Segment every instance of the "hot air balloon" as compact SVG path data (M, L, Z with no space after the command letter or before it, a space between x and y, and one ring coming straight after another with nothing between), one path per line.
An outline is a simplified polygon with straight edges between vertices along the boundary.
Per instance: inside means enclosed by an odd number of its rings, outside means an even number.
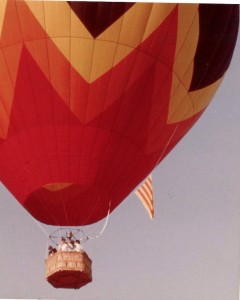
M212 99L229 66L237 38L239 18L239 6L218 4L176 4L154 3L60 1L11 1L1 1L0 13L0 180L31 215L42 223L61 226L80 226L94 223L106 217L109 210L113 211L127 196L169 153L200 117Z

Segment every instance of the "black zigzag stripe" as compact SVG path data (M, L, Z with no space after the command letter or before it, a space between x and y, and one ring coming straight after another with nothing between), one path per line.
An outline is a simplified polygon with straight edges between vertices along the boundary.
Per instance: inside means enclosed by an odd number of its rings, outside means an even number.
M126 2L90 2L72 1L68 1L68 3L74 12L82 22L94 38L95 38L105 30L126 12L130 8L134 5L134 3Z
M190 87L190 91L201 89L211 84L220 79L228 68L232 57L238 33L239 19L239 5L211 4L199 4L199 27L200 25L199 39L194 60L194 69L192 81Z

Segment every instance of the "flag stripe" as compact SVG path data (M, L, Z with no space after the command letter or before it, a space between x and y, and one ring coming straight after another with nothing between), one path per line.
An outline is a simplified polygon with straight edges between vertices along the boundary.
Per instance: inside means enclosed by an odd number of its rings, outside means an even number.
M150 206L151 202L151 198L152 198L150 191L146 189L147 188L143 185L140 190L143 195L144 193L144 198L149 204Z
M142 191L138 191L138 195L145 204L146 202L146 205L150 208L148 209L152 209L154 207L147 201L146 200L146 199L143 194Z
M146 181L146 185L147 189L150 194L150 197L152 197L152 184L150 182ZM144 185L144 187L145 187L145 186Z
M150 208L148 209L153 209L153 206L149 199L146 198L142 191L143 190L139 190L137 193L138 197L139 196L143 202L144 203Z
M153 219L154 213L153 199L152 180L151 176L150 175L147 179L135 192L138 197L141 201L148 212L151 219Z
M137 194L139 198L142 202L142 203L148 212L150 217L152 218L150 219L153 219L154 211L153 207L148 206L150 205L145 201L144 202L144 197L143 199L141 193L139 190L139 194Z

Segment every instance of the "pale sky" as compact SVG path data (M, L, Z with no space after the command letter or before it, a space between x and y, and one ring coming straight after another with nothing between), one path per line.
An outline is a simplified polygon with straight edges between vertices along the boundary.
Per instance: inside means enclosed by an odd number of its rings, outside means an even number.
M155 218L152 222L133 192L111 215L106 229L101 237L83 244L93 263L93 282L78 290L54 289L44 278L45 267L44 262L47 244L47 238L41 229L3 186L0 187L1 206L0 213L0 299L73 299L96 300L140 300L144 299L159 300L239 300L240 240L240 109L239 101L240 89L240 37L238 41L231 66L222 85L204 115L153 173L155 208ZM104 222L83 229L92 234L99 232ZM43 225L44 230L50 233L57 228Z

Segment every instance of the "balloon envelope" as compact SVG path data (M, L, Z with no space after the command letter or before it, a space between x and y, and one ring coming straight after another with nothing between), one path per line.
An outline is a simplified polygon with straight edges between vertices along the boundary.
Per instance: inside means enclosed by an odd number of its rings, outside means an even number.
M237 37L239 17L238 5L202 4L126 3L117 2L5 1L0 5L0 179L22 205L39 221L54 225L84 225L94 223L107 215L109 206L113 210L162 160L195 123L209 104L230 63Z

